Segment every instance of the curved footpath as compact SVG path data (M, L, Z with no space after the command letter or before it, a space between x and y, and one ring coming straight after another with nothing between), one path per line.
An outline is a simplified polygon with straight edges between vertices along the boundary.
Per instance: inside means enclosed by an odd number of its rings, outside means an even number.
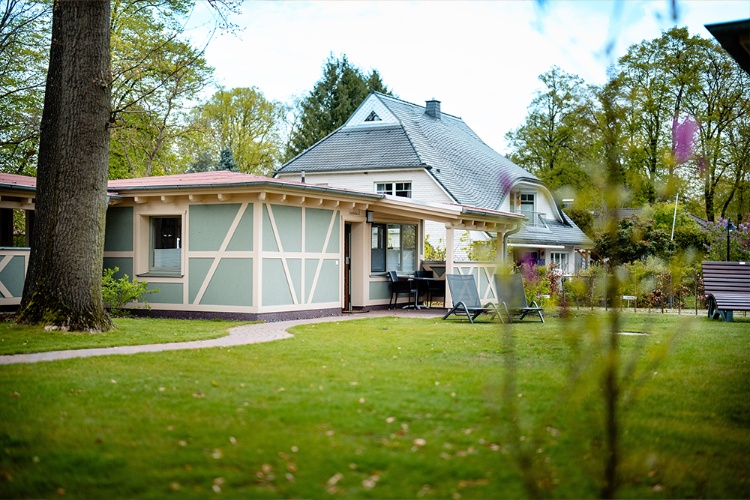
M273 341L293 337L286 330L296 325L330 322L388 316L429 318L434 317L439 317L445 314L445 309L422 309L417 311L411 310L400 310L396 312L389 310L379 310L366 313L357 313L311 319L294 320L243 325L230 329L227 336L214 339L169 343L68 350L12 355L0 355L0 365L36 362L109 355L117 355L187 349L194 349L214 347L227 347Z

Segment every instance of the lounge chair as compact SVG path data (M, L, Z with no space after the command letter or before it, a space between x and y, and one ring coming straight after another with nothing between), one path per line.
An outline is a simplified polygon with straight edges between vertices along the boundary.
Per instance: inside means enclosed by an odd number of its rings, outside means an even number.
M521 274L510 274L508 275L495 275L494 279L495 281L499 304L502 304L510 323L512 323L513 318L521 320L528 315L537 315L544 324L543 309L533 300L530 306L527 300L522 278Z
M452 299L453 307L444 315L443 320L447 319L452 314L459 316L466 316L472 324L480 314L485 314L502 319L500 312L496 304L490 303L482 305L479 296L476 282L473 275L458 275L448 274L446 278Z

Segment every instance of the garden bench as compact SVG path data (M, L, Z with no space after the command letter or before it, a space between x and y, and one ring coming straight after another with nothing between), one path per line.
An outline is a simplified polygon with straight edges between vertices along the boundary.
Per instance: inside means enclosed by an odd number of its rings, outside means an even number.
M721 318L725 321L733 321L733 311L750 311L750 263L744 262L703 261L702 265L704 288L704 292L708 302L708 317L715 319Z

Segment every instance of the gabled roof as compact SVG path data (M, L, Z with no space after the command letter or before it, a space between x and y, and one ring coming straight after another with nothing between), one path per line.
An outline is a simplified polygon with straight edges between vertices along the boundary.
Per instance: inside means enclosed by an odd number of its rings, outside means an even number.
M522 180L541 184L541 180L504 157L485 144L461 118L442 112L429 113L426 106L416 105L384 94L372 92L352 117L363 116L360 122L350 119L347 123L281 167L274 175L302 172L369 171L383 169L424 168L459 204L497 210L513 184ZM381 117L384 109L390 114L384 121L364 122L373 109Z

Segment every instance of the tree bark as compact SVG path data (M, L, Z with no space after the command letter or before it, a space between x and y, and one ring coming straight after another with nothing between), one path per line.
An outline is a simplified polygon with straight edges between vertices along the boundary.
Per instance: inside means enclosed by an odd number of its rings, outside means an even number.
M111 321L104 309L102 297L102 274L109 150L110 86L110 0L57 0L54 4L51 48L41 128L37 173L36 216L29 263L18 322L33 324L39 323L65 330L104 331L112 327Z

